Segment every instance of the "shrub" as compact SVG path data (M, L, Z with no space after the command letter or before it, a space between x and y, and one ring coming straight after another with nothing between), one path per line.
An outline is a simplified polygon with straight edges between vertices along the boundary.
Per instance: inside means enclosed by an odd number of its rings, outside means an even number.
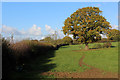
M38 42L36 41L25 40L21 41L11 45L11 49L13 50L13 53L16 58L17 64L19 65L20 63L20 65L24 63L24 62L28 60L32 57L33 58L36 56L41 55L48 51L48 50L52 50L53 48L53 46L47 43Z
M38 42L38 40L37 40L33 40L31 41Z
M113 40L116 41L120 41L120 35L117 35L113 37Z
M54 41L52 40L55 40L50 37L45 37L44 41L49 42Z
M30 40L25 40L12 44L8 43L10 42L4 39L2 39L2 50L3 54L2 57L3 65L2 63L3 69L3 77L5 77L9 76L9 72L13 70L20 71L24 70L25 66L26 68L26 63L29 61L34 60L34 58L38 57L36 56L41 56L43 57L50 54L51 53L46 53L51 50L57 49L61 46L64 44L62 44L63 40L60 40L56 41L60 44L56 46L55 47L49 43L47 42L42 42Z
M64 44L72 44L73 41L71 37L65 36L63 39Z
M57 41L57 45L64 44L64 41L62 39L58 39Z
M10 45L9 41L8 41L3 38L2 39L2 46L1 44L2 48L2 76L3 78L9 75L10 71L14 70L15 68L15 64L16 66L14 55L12 55L12 50L10 49Z
M103 48L107 48L112 46L113 45L109 42L103 44Z
M97 49L102 48L102 45L100 44L94 44L92 48Z
M30 46L31 44L29 40L23 40L23 41L15 43L16 44L13 44L10 46L13 51L13 53L11 53L15 56L16 62L16 64L19 65L24 64L22 63L27 60L24 59L27 59L29 56L30 58L32 47Z
M15 61L14 70L15 68L18 72L19 70L22 71L23 69L22 70L23 64L24 64L28 61L29 61L37 57L38 56L45 56L45 54L46 52L54 49L53 46L47 43L45 43L34 41L28 40L24 40L19 42L18 42L14 44L11 44L9 48L10 48L12 52L11 53L14 57L14 63ZM8 50L4 50L5 48L4 49L3 47L3 51L6 51L8 53L10 52ZM11 54L6 54L8 56ZM5 60L7 60L6 57Z
M64 40L60 39L56 40L57 43L58 44L53 46L51 43L45 42L43 42L31 40L25 40L11 44L7 41L4 39L3 38L2 46L3 44L2 49L3 53L2 57L3 55L3 63L4 61L3 66L4 70L3 68L4 73L6 73L13 69L18 71L22 71L24 69L23 67L25 66L25 62L26 63L31 60L32 60L38 56L45 56L50 53L46 53L51 50L57 49L61 46L64 46L63 41ZM9 65L9 69L8 67ZM24 66L23 65L24 63Z

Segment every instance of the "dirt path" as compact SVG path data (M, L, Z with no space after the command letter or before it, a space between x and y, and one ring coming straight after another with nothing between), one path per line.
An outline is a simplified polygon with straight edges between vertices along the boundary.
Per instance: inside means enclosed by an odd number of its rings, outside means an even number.
M82 57L79 62L80 67L84 68L83 67L83 65L89 67L90 67L90 69L86 69L85 72L81 73L86 75L86 77L93 78L118 78L118 74L116 73L106 72L97 68L94 67L83 62L84 57L85 59L85 54L83 54Z
M53 75L58 78L118 78L118 74L116 73L106 72L104 71L89 65L84 63L83 60L85 58L85 54L83 54L82 57L79 62L80 67L84 68L84 66L90 67L90 69L87 69L83 72L78 72L80 73L76 72L71 73L69 72L45 72L40 75Z
M79 62L80 67L84 67L82 66L84 65L88 67L90 67L90 69L98 69L94 67L83 62L84 57L85 59L85 54L83 54Z

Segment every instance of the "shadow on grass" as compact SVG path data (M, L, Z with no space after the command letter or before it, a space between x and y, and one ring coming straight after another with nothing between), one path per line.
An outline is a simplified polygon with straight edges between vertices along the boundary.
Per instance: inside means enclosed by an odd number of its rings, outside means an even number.
M70 46L63 46L60 48L68 48Z
M117 47L115 46L111 46L111 48Z
M33 59L31 57L31 59L28 63L27 61L23 67L23 71L21 72L19 72L13 71L11 75L10 76L11 79L14 80L19 80L22 79L20 80L27 79L33 79L31 80L42 78L46 78L49 76L45 76L41 75L41 73L49 71L57 66L56 65L56 64L53 63L49 64L49 62L53 60L49 59L55 56L54 53L55 50L51 50L47 52L41 55L40 55ZM41 53L40 50L39 52Z
M69 44L60 44L59 46L58 44L55 50L57 50L61 47L62 48L68 48L69 46Z

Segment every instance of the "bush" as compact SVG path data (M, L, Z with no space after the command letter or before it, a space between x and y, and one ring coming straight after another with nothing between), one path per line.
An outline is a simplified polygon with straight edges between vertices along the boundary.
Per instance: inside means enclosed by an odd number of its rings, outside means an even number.
M50 37L45 37L44 41L49 42L51 42L55 40Z
M73 42L72 38L67 36L66 35L63 39L64 44L72 44Z
M57 41L57 45L64 44L64 41L62 39L58 39Z
M11 45L11 49L13 50L13 55L15 56L17 65L22 65L22 64L30 59L35 57L39 55L42 55L46 52L53 49L53 46L47 43L38 42L36 41L25 40L21 41Z
M24 60L29 58L31 54L32 46L30 46L31 44L29 40L23 40L23 41L15 43L16 44L13 44L10 46L13 51L13 53L12 53L15 57L16 61L16 65L22 65L24 62L25 61L27 60Z
M102 45L100 44L95 44L95 46L94 44L92 48L97 49L102 48Z
M58 44L53 46L51 43L46 42L42 42L33 40L24 40L16 43L10 44L10 42L4 39L2 39L2 50L3 54L2 57L3 65L2 63L3 71L2 69L3 73L3 77L8 77L10 73L9 72L13 70L18 71L23 71L25 69L26 65L26 63L30 61L35 59L37 56L41 56L43 57L47 55L49 55L49 53L47 53L48 51L57 49L61 46L63 46L67 44L63 44L63 40L61 39L55 40L57 43Z
M14 55L12 55L12 50L11 50L9 41L8 41L3 38L2 41L2 46L1 44L2 48L2 76L3 78L9 75L10 72L15 69L16 62L15 61Z
M109 42L103 44L103 48L107 48L112 46L113 45Z
M113 37L113 40L116 41L120 41L120 35L117 35Z
M2 64L3 68L3 75L4 77L8 75L10 71L14 70L21 71L23 70L23 64L24 64L28 61L32 60L32 59L37 57L38 55L41 56L45 56L46 52L54 49L55 48L51 45L47 43L43 43L35 41L28 40L24 40L13 44L10 44L9 41L8 41L3 38L2 41L2 50L3 54L2 56L3 66Z

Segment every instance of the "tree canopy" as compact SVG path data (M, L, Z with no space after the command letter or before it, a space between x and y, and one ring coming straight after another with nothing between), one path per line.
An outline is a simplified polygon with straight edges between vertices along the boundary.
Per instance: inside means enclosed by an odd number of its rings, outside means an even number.
M45 37L44 41L49 42L53 41L54 40L50 37Z
M63 39L63 42L66 44L72 44L73 41L71 37L67 36L66 35Z
M116 29L111 29L109 32L109 34L107 34L108 39L111 40L119 41L120 39L120 31Z
M87 46L89 42L93 42L101 39L101 35L99 34L107 34L109 30L110 26L111 27L109 22L101 15L102 11L97 7L85 7L81 9L79 9L68 17L69 18L65 19L64 24L63 28L62 26L63 32L66 36L66 34L70 35L68 34L73 34L73 38L76 39L74 38L79 37L79 42L87 44L85 45Z

